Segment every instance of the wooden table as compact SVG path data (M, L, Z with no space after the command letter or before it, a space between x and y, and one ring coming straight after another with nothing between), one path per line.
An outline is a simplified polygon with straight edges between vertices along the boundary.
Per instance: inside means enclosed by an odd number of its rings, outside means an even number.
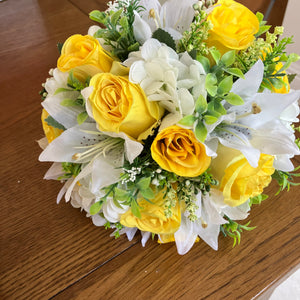
M43 137L40 121L41 107L38 93L51 67L55 66L58 55L56 43L75 33L85 34L92 23L86 15L92 9L105 9L104 1L21 0L17 1L8 0L0 4L0 47L1 67L0 71L1 101L1 206L0 299L7 299L190 299L252 299L299 264L300 239L299 234L299 187L275 197L276 185L272 184L267 190L271 197L251 211L252 224L258 228L243 235L241 245L232 249L232 239L219 238L220 249L217 253L203 242L198 242L186 256L178 256L175 244L160 245L154 241L148 241L144 249L141 245L137 236L131 243L124 236L117 240L108 236L110 231L93 226L91 221L81 212L64 203L56 205L55 198L61 186L60 182L42 180L50 164L37 162L41 151L36 141ZM294 160L297 166L300 162L299 157Z

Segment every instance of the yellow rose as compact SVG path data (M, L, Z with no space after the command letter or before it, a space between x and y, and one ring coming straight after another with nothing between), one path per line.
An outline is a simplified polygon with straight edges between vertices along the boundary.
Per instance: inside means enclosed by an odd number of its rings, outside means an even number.
M179 229L181 221L181 215L180 206L178 202L174 208L172 208L172 216L169 218L166 217L164 213L164 190L157 193L154 199L151 199L151 203L142 198L137 200L140 207L141 218L136 218L130 210L129 210L121 216L120 223L127 227L136 227L141 230L151 232L157 234L173 234Z
M133 139L141 140L146 139L151 132L151 130L162 116L164 111L156 102L149 102L144 92L140 86L132 83L126 78L121 76L117 76L110 73L99 73L92 77L90 82L90 86L93 86L93 91L89 98L94 119L98 123L100 130L112 132L123 132Z
M78 67L83 72L91 76L99 72L109 72L111 68L113 62L113 58L103 49L98 40L88 35L84 36L77 34L68 38L63 45L60 56L57 63L58 69L63 72L71 71L70 70Z
M223 54L230 49L234 49L238 50L245 49L250 46L254 39L254 35L259 31L259 23L257 17L245 6L232 0L219 0L212 12L208 15L207 19L212 23L213 27L209 32L209 36L207 42L209 47L216 46Z
M151 153L153 158L161 168L174 173L180 176L195 177L203 173L210 165L211 158L206 155L205 146L197 140L193 132L193 131L174 125L163 130L157 135L152 144L151 149Z
M50 143L56 138L64 131L60 129L58 129L48 125L46 121L45 123L45 119L49 116L48 112L44 109L43 108L41 117L43 129L46 137L48 141L48 143Z
M272 179L271 176L275 170L273 166L274 157L266 154L261 154L258 164L258 167L255 168L250 165L245 157L239 151L220 145L218 149L218 156L212 161L211 168L212 175L221 183L219 187L223 194L225 203L230 206L237 206L247 201L250 197L254 197L260 195L265 187L268 186Z

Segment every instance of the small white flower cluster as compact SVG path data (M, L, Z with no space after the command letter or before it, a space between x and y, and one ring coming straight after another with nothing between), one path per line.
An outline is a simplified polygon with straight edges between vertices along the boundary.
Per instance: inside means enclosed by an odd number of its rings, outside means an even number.
M145 42L140 51L130 53L129 58L123 63L130 68L129 77L130 81L140 85L145 92L147 98L151 101L156 101L170 113L163 121L160 130L174 124L180 120L184 115L188 115L192 113L194 109L194 103L201 94L206 98L205 81L205 72L202 66L199 62L194 60L186 53L179 55L169 47L161 43L155 39L150 39Z
M142 169L139 167L133 167L133 168L128 170L126 169L125 168L125 172L130 176L126 178L121 181L122 184L124 184L128 182L135 182L136 178L137 175L140 174L140 173Z

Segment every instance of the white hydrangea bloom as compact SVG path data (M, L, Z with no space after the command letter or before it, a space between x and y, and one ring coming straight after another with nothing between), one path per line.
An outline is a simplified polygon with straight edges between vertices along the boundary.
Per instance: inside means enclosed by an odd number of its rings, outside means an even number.
M129 58L123 63L130 68L129 80L134 83L139 84L145 92L147 98L151 101L158 101L161 106L171 113L167 117L165 127L174 124L180 120L182 116L192 114L194 109L195 102L200 95L206 97L205 82L205 72L202 66L199 62L194 60L186 53L179 55L172 49L155 39L148 39L138 52L130 53Z

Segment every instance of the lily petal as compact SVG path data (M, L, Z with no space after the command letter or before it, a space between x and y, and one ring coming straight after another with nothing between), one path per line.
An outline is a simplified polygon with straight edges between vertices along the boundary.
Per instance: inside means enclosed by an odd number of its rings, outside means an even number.
M194 226L192 222L186 217L182 215L180 228L175 232L174 236L178 254L183 255L185 254L191 249L195 242L197 238L197 233L194 232Z

